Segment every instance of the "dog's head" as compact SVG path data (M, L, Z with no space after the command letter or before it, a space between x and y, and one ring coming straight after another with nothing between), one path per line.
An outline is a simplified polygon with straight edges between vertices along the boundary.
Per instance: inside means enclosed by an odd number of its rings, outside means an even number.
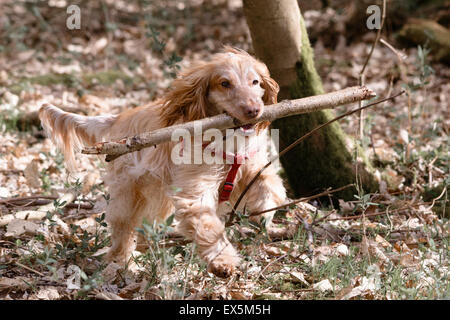
M184 122L196 120L225 112L242 122L259 118L263 112L264 106L276 103L279 86L270 76L268 69L265 64L257 60L244 51L226 46L225 51L213 55L210 61L197 63L183 72L173 83L171 89L165 97L165 101L162 111L162 118L166 125L171 125L179 121ZM261 125L266 126L267 123Z

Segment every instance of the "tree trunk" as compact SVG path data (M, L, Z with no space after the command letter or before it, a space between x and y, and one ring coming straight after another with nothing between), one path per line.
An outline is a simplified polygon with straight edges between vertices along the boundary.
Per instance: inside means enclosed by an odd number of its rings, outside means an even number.
M266 63L273 77L280 86L279 99L294 99L323 93L322 83L315 69L313 55L302 16L296 0L244 0L244 11L249 27L256 56ZM376 181L368 169L368 164L357 163L352 155L352 151L346 143L348 139L338 124L334 122L303 142L280 159L293 192L296 197L319 191L329 187L337 188L356 181L356 171L365 192L374 192L378 186ZM317 126L324 123L333 118L333 113L327 110L277 120L273 122L272 127L280 130L280 151L296 139L310 131ZM354 199L355 189L351 188L341 192L335 196L348 200Z

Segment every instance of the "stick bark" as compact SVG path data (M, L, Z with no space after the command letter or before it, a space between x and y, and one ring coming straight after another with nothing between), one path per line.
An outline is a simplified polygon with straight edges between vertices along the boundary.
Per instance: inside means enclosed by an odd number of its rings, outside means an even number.
M331 108L372 98L377 94L365 86L356 86L330 93L293 100L285 100L281 102L267 107L261 117L256 120L241 123L236 119L226 114L222 114L212 117L159 129L129 137L113 142L101 142L91 147L87 147L81 151L85 154L107 154L106 161L111 161L119 157L124 154L140 150L144 148L157 145L171 140L172 134L175 130L180 129L186 130L193 134L195 126L201 125L202 130L214 128L221 130L247 124L252 124L262 121L269 121L294 115L309 113Z

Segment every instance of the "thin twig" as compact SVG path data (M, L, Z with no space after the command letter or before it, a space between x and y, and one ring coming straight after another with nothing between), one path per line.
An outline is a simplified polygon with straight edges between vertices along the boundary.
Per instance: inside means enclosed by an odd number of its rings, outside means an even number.
M46 276L40 272L33 269L20 263L16 261L17 262L13 262L18 266L21 267L27 270L37 274L41 276L42 277Z
M288 256L286 255L288 254L283 254L283 255L274 260L270 261L262 271L261 269L261 271L256 278L257 279L259 279L267 269L270 266L276 262Z
M442 191L440 195L432 200L432 204L431 205L428 209L429 210L431 210L433 207L436 201L440 199L445 193L446 195L447 187L448 186L445 186ZM445 211L445 207L444 205L444 209Z
M315 225L319 224L321 222L330 216L332 214L337 212L334 210L332 210L332 211L328 213L324 216L317 220L312 222L311 224L312 226Z
M327 221L347 220L354 220L366 217L378 216L382 215L386 215L386 212L379 212L377 213L372 213L364 214L364 213L360 215L354 216L347 216L336 218L328 219Z
M381 22L380 27L377 32L377 34L375 40L372 45L371 49L366 59L362 69L359 76L359 85L362 86L365 82L365 71L369 61L380 38L382 29L383 29L385 19L386 15L386 0L383 0L382 18ZM359 114L360 118L360 139L363 139L364 132L364 128L363 124L364 120L364 114L363 109L362 109ZM360 100L359 105L361 107L363 106L363 102L361 101Z
M289 206L294 205L300 202L304 202L308 201L327 195L338 192L350 187L354 186L354 184L348 184L348 185L335 189L332 190L328 189L328 190L318 194L311 196L298 199L283 205L268 209L261 211L251 213L247 216L255 216L263 214L267 212L278 210L282 209Z
M381 38L380 41L383 44L387 47L397 56L400 61L406 60L408 56L405 53L401 52L395 48L384 39Z

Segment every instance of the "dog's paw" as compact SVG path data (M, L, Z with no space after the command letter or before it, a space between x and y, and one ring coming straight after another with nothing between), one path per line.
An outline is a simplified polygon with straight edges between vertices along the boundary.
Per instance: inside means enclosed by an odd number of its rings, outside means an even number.
M110 263L116 263L120 265L125 265L128 261L129 260L128 256L122 253L117 253L119 252L110 249L106 254L103 259L107 262Z
M239 257L235 256L223 255L219 255L219 256L209 263L208 270L210 272L211 272L217 276L223 278L227 278L231 276L236 270L239 265L240 260Z

